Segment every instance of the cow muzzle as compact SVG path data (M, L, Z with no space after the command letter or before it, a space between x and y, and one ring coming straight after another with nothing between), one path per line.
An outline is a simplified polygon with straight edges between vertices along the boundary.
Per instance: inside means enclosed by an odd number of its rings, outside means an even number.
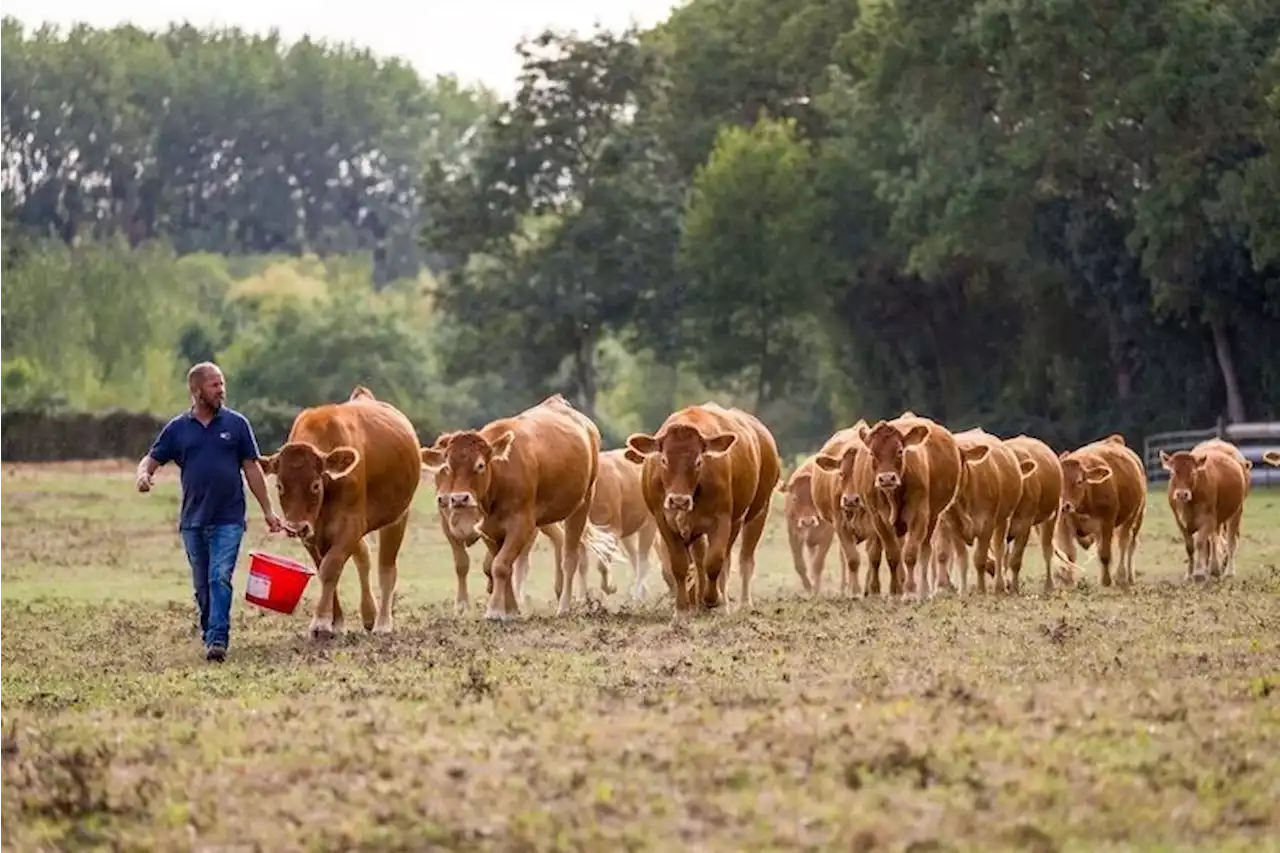
M841 495L840 501L841 509L846 512L852 512L860 508L861 502L859 495L847 495Z
M664 500L664 507L669 510L680 511L685 511L692 510L694 503L692 495L684 494L667 494Z
M1071 514L1075 512L1075 506L1074 502L1070 501L1064 500L1061 505L1062 511Z
M474 508L478 506L478 503L471 492L457 492L453 493L442 493L437 495L437 504L440 509L453 509Z
M1175 502L1184 503L1189 503L1192 499L1192 494L1190 489L1176 489L1172 491L1172 496Z
M312 524L308 521L298 522L297 523L286 520L282 520L282 525L288 534L294 537L306 540L313 538L314 532Z
M876 474L875 481L877 487L881 489L895 489L901 485L901 479L900 475L894 472L881 472Z
M804 529L818 528L820 521L816 516L802 516L797 519L797 526Z

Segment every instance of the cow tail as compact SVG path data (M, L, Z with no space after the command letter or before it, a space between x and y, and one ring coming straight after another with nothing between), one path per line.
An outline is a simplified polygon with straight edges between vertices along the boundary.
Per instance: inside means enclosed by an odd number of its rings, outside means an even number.
M617 591L610 581L610 567L617 557L621 549L618 539L604 528L588 523L584 531L583 542L589 552L598 558L601 575L601 589L607 594L611 594Z

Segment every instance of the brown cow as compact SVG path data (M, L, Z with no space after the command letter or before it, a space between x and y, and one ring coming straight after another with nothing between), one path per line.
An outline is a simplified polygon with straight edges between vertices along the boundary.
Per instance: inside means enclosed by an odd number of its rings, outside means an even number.
M1062 500L1062 512L1066 560L1073 563L1076 542L1096 541L1101 565L1101 585L1111 586L1113 545L1120 550L1115 582L1124 588L1134 583L1133 558L1146 509L1147 487L1145 468L1136 453L1126 445L1122 436L1113 435L1060 455L1064 480Z
M628 447L601 452L600 457L600 470L590 516L591 523L610 532L626 553L635 575L629 596L634 600L643 599L650 566L650 554L658 534L656 523L644 501L640 467L628 458ZM597 568L600 574L602 590L607 594L616 591L610 582L608 562L597 558ZM585 592L587 557L584 549L580 554L579 573Z
M287 530L300 539L316 565L321 587L309 629L313 637L331 636L342 630L343 613L336 589L347 558L354 558L360 578L362 619L365 629L387 634L393 630L392 608L397 576L397 556L408 522L410 506L419 483L418 440L412 424L396 407L377 400L367 388L356 386L347 402L304 409L296 416L285 444L274 454L260 459L265 474L276 476L282 515ZM375 607L370 586L370 552L364 536L378 530L379 601Z
M670 415L654 435L639 433L629 436L626 446L646 457L642 470L643 495L665 545L677 615L690 610L688 578L691 559L696 573L698 598L706 608L720 607L730 552L740 534L739 567L742 580L742 606L752 607L751 586L757 549L768 518L773 491L780 478L781 462L774 437L760 420L747 412L708 403L687 407Z
M1023 557L1033 528L1037 528L1045 566L1044 593L1051 593L1054 588L1052 561L1055 549L1055 534L1058 523L1063 483L1062 467L1059 458L1045 442L1024 433L1003 441L1018 457L1024 475L1021 498L1011 520L1009 534L1013 544L1009 559L1011 591L1018 592ZM1071 581L1071 567L1067 567L1066 578ZM1033 466L1028 475L1028 462Z
M968 594L968 547L973 546L972 559L980 593L986 593L986 575L994 575L994 592L1003 592L1010 524L1022 497L1022 479L1035 471L1035 462L1024 462L997 437L978 427L953 434L965 463L955 501L941 516L934 545L940 576L947 577L946 569L952 558L960 560L961 593Z
M835 538L835 526L821 517L814 501L812 487L816 468L811 455L776 489L786 496L784 503L784 520L794 568L806 592L821 595L821 580L827 556ZM842 577L842 594L846 585Z
M822 453L815 463L825 471L839 471L841 508L868 508L890 567L890 594L931 597L932 539L940 517L956 498L964 462L955 439L948 430L930 419L909 415L859 428L856 439L838 457ZM905 582L914 573L916 577L915 589L908 589Z
M1176 523L1183 538L1188 558L1187 576L1188 580L1204 580L1206 568L1214 577L1234 575L1234 556L1238 547L1240 526L1250 482L1250 464L1235 447L1215 439L1199 444L1190 450L1171 454L1160 450L1161 467L1170 472L1167 498ZM1216 553L1220 531L1225 532L1225 554Z
M602 554L611 554L616 544L608 533L591 526L588 519L598 474L600 434L594 423L557 394L511 417L498 419L477 430L458 431L439 438L434 446L421 448L421 464L436 475L437 499L450 541L466 542L479 532L492 557L490 595L485 618L496 620L513 618L520 613L512 576L515 563L527 551L539 528L564 521L562 558L557 561L558 616L569 614L574 576L582 543ZM465 607L467 566L454 560L458 578L458 599Z
M841 506L841 488L839 470L827 471L817 464L818 456L840 458L847 447L857 442L858 431L867 425L863 419L852 426L839 430L831 436L814 457L813 475L810 489L815 507L823 521L833 525L842 555L841 595L853 595L857 589L860 566L859 545L865 543L868 559L868 569L861 592L863 596L879 595L881 591L880 574L883 550L871 515L864 507L852 505Z

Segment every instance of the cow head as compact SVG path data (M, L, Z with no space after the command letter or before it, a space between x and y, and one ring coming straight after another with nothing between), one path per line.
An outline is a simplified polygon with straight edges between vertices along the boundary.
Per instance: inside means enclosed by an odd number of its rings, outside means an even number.
M1091 486L1101 484L1112 478L1113 474L1111 469L1107 464L1090 460L1071 457L1068 452L1060 455L1063 472L1062 508L1069 513L1086 510L1089 503L1089 490Z
M863 507L862 498L857 489L853 473L858 454L866 451L865 445L854 439L839 456L820 454L815 457L814 463L821 471L838 474L840 508L846 516L851 516Z
M1188 451L1180 451L1171 455L1161 449L1160 458L1162 467L1171 474L1168 488L1170 497L1177 503L1189 503L1192 499L1193 492L1198 478L1208 465L1208 457L1198 458Z
M902 486L906 462L906 453L910 449L922 446L929 436L928 426L919 423L904 432L887 422L881 421L872 427L863 426L859 429L858 437L870 455L876 488L885 491L894 491Z
M350 476L360 464L361 458L359 451L350 446L340 446L326 452L307 442L287 442L276 454L259 458L265 474L275 474L283 524L291 533L308 540L314 535L326 493L337 483Z
M785 481L777 486L778 491L790 495L792 499L793 517L795 524L802 529L816 528L822 523L813 499L812 486L813 476L811 471L805 471L792 477L789 481Z
M434 472L438 506L456 536L465 538L473 534L476 527L482 520L492 478L493 466L508 460L516 434L508 429L491 442L477 431L462 431L441 436L433 446L420 449L422 467Z
M655 436L637 433L627 439L627 448L645 457L658 456L661 482L664 490L664 508L673 511L692 511L706 460L721 457L727 454L738 438L732 433L722 433L707 437L693 425L677 423L663 429Z

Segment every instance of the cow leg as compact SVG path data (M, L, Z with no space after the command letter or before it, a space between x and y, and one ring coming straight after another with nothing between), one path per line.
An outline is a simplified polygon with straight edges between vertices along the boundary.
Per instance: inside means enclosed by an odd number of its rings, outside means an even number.
M635 579L630 594L632 599L638 601L645 597L647 580L651 570L650 558L654 545L654 540L657 534L656 526L646 522L635 536L636 545L635 572Z
M639 579L640 573L639 563L640 557L638 543L639 535L634 533L625 537L618 537L619 544L626 556L633 573L633 579L632 594L635 588L634 583ZM600 568L603 579L608 577L607 568L602 564ZM610 594L617 589L610 587Z
M564 555L565 567L563 573L565 585L561 591L556 616L567 616L571 612L573 581L578 571L579 559L584 550L582 546L583 536L589 517L591 502L589 494L576 510L564 520L564 538L565 542Z
M320 592L313 610L310 632L313 639L328 638L334 636L335 613L334 605L338 583L343 568L353 549L353 544L342 543L333 545L320 561L317 573L321 586Z
M808 568L805 557L805 548L800 531L788 522L786 529L789 547L793 562L793 569L800 579L802 587L805 592L811 592L813 587L808 574Z
M701 594L701 601L704 608L712 611L728 603L722 599L721 575L727 570L735 525L727 520L718 520L706 537L705 556L699 576L703 583ZM744 592L750 589L744 583Z
M1243 512L1243 502L1241 508L1226 522L1226 550L1222 574L1223 578L1235 576L1235 564L1236 554L1239 546L1240 530Z
M936 519L927 523L923 531L908 529L908 544L904 551L904 561L910 567L914 567L917 584L918 599L922 601L931 599L935 592L932 583L932 538L937 524Z
M514 618L519 615L519 606L513 583L513 571L520 554L527 549L529 542L535 538L537 529L531 518L517 517L508 522L505 535L493 556L492 567L493 588L485 614L487 620L501 621Z
M1050 594L1054 591L1053 568L1053 538L1057 520L1056 515L1040 523L1038 533L1045 573L1043 590L1046 595ZM1015 553L1016 565L1020 568L1022 551L1015 546ZM1023 542L1022 548L1025 549L1027 543ZM1066 569L1069 575L1071 569Z
M453 598L453 612L461 616L467 609L468 598L467 593L467 574L471 569L471 555L468 555L466 543L455 540L442 516L440 520L440 528L444 533L444 540L449 543L449 551L453 552L453 574L458 576L458 589Z
M1194 554L1194 563L1192 575L1192 579L1197 582L1206 580L1207 571L1210 564L1214 534L1213 525L1206 519L1195 519L1192 534Z
M1109 518L1103 518L1100 523L1100 528L1097 540L1097 544L1100 563L1100 582L1103 587L1110 587L1113 583L1112 569L1113 549L1113 543L1115 530L1114 521Z
M972 553L972 567L977 576L979 593L985 595L986 577L990 573L993 577L993 593L998 593L1002 591L1001 578L995 575L995 566L990 554L995 531L994 518L982 518L977 531Z
M666 555L663 575L669 575L668 580L669 586L675 599L675 613L678 618L687 614L692 606L689 593L689 569L694 568L695 572L700 572L700 567L692 564L690 547L676 538L674 532L669 531L664 525L660 530ZM701 586L699 582L696 589L700 594Z
M378 634L391 634L393 629L393 605L398 573L397 557L405 535L409 518L409 513L407 509L398 519L380 529L378 539L378 564L379 598L376 618L372 630Z
M865 542L868 569L863 591L864 597L871 595L879 596L881 592L881 567L884 551L884 547L878 536L873 534ZM892 582L892 574L889 581Z
M905 591L902 544L892 526L885 524L877 517L875 524L877 536L880 541L889 572L889 591L891 596L903 596Z
M377 615L377 608L371 591L370 576L372 567L371 562L370 550L366 540L362 537L358 542L352 556L358 572L361 591L360 609L363 627L368 631L373 629ZM339 607L336 592L335 595L335 627L339 620Z
M762 538L768 518L767 506L753 519L743 525L741 532L742 539L739 551L738 567L741 576L742 606L749 609L754 606L751 590L754 575L756 559L756 551Z
M822 533L819 538L810 548L808 554L808 571L813 580L814 597L820 597L822 590L822 580L828 555L835 539L834 530L828 530Z
M992 548L992 558L994 562L995 582L995 588L997 592L1004 591L1015 595L1019 590L1017 573L1010 571L1006 577L1008 553L1010 521L1007 517L997 521L993 535Z

